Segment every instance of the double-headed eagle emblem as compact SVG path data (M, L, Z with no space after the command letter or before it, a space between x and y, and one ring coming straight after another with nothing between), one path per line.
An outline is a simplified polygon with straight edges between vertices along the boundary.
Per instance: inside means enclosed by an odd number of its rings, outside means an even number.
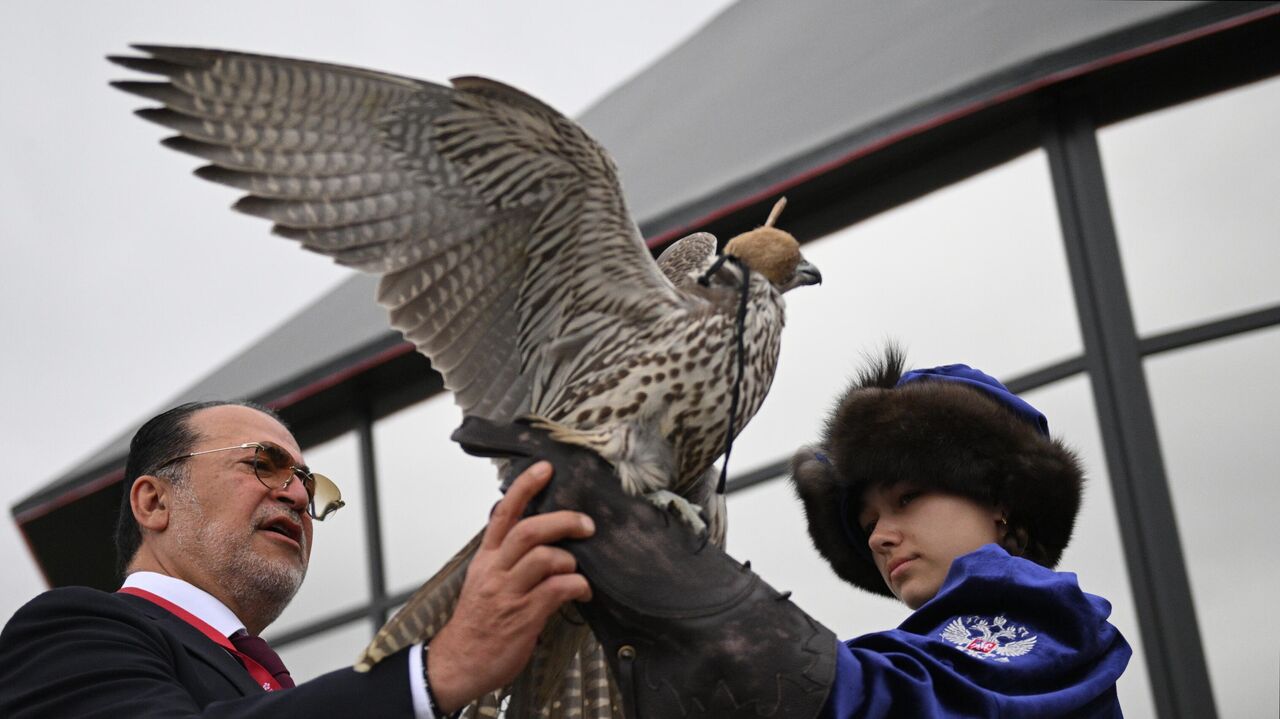
M1024 656L1035 647L1037 636L1032 634L1024 627L1010 624L1004 615L998 615L993 620L978 616L955 617L941 633L942 637L970 656L1000 662L1009 662L1011 657Z

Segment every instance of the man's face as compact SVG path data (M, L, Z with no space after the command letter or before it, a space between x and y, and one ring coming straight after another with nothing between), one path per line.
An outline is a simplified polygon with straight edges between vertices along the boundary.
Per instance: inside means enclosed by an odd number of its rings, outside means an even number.
M1000 511L964 497L933 491L920 491L907 483L869 490L858 518L859 524L866 534L875 565L893 594L914 611L935 596L945 578L954 559L999 539Z
M295 594L306 573L312 541L312 520L306 512L308 498L301 482L293 481L284 489L267 489L254 474L255 451L251 448L215 452L185 459L186 478L175 485L169 530L175 551L175 561L181 562L189 581L217 596L226 596L241 607L264 613L274 619ZM296 465L303 465L300 449L291 434L275 420L252 408L229 405L202 410L189 417L189 426L199 438L191 449L192 453L251 442L276 444L291 454Z

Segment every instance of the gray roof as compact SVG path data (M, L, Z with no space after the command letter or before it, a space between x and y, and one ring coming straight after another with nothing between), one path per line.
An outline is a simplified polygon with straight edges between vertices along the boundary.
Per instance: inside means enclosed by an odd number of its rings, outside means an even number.
M1249 3L1163 2L1049 2L1042 0L897 0L893 2L826 0L792 3L745 0L733 6L648 69L611 92L578 119L615 156L632 212L650 236L679 233L827 166L978 108L1088 69L1092 64L1257 8ZM388 329L385 312L373 302L375 278L360 275L347 281L249 349L166 404L216 397L263 397L340 360L367 358L399 341ZM122 463L132 426L77 467L14 508L17 514L97 478Z
M389 329L386 311L374 302L376 278L357 274L291 318L223 366L174 398L156 411L186 402L212 399L278 397L294 387L297 379L311 374L318 368L329 366L363 347L368 355L384 346L402 341L397 333ZM127 452L130 440L137 427L131 426L57 480L22 502L15 508L15 515L58 496L65 491L120 467Z
M703 218L791 178L965 106L997 99L1001 94L1144 41L1133 29L1207 5L1201 2L1049 2L1042 0L910 0L880 1L820 0L796 3L745 0L733 5L696 35L586 111L578 120L612 153L619 166L631 211L652 232L682 231ZM1167 27L1151 32L1152 39L1167 37Z

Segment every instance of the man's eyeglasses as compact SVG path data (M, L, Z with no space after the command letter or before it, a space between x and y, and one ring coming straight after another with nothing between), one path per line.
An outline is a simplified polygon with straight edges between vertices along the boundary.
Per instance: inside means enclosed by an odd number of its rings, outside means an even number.
M307 468L294 465L290 454L282 448L272 444L251 442L234 446L189 453L166 461L156 467L156 472L174 463L188 458L211 453L241 449L253 449L255 453L252 465L258 481L269 490L284 490L295 479L300 480L308 496L308 515L321 522L330 514L345 505L338 487L326 476L312 472Z

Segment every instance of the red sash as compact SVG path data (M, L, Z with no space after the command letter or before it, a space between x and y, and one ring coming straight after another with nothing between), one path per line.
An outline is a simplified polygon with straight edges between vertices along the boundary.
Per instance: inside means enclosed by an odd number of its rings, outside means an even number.
M215 629L200 619L173 603L148 591L133 587L123 587L117 592L133 595L151 602L170 612L196 629L237 658L265 691L276 691L283 688L270 672L255 660L236 649L228 637L222 635Z

